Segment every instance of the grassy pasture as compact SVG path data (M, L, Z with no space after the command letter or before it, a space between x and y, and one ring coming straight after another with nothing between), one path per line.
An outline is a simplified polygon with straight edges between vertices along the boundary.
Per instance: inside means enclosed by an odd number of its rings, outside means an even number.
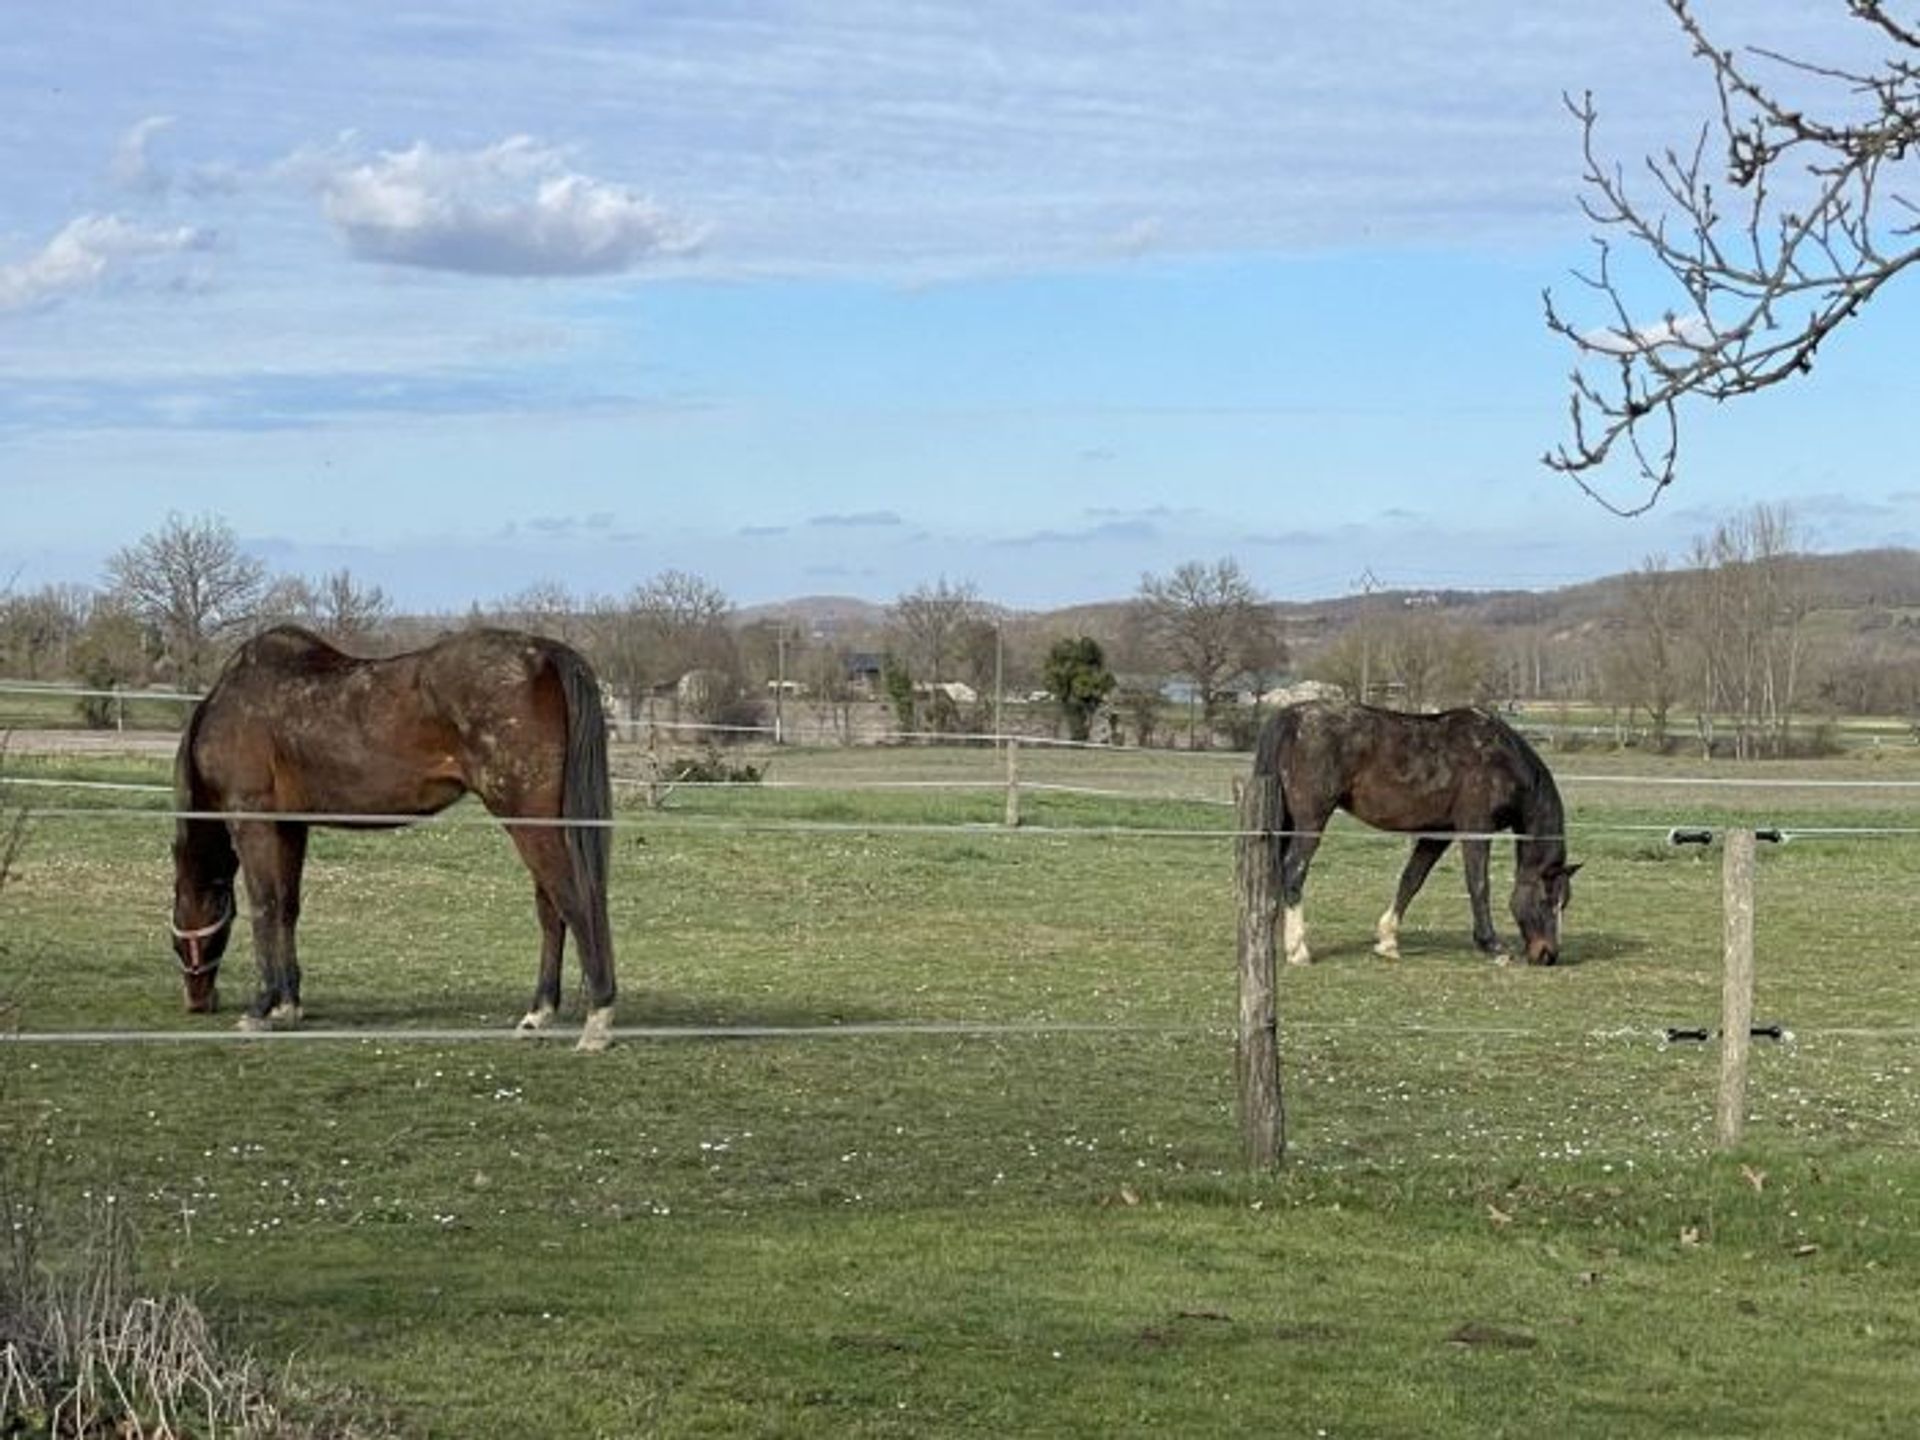
M1280 975L1290 1158L1275 1177L1240 1172L1232 1114L1233 926L1227 785L1244 760L1043 752L1021 752L1023 833L1000 832L999 760L988 750L781 753L768 788L676 788L663 811L622 808L613 899L626 1024L1058 1023L1114 1030L629 1042L594 1060L544 1042L351 1042L0 1047L0 1150L41 1177L57 1221L74 1225L106 1195L135 1214L150 1277L192 1290L233 1336L359 1397L367 1421L409 1434L644 1434L1910 1435L1920 1414L1920 964L1904 907L1920 837L1804 837L1760 855L1758 1017L1790 1026L1790 1042L1756 1042L1748 1146L1726 1158L1709 1150L1716 1048L1662 1043L1664 1025L1713 1025L1718 1013L1719 855L1668 850L1657 832L1678 821L1899 828L1919 809L1905 791L1686 788L1684 763L1580 754L1561 759L1580 874L1561 969L1493 968L1471 952L1457 860L1445 861L1407 921L1398 965L1367 950L1404 850L1347 825L1320 851L1307 901L1319 965ZM536 935L527 881L502 837L459 809L447 823L392 835L316 834L302 936L311 1024L369 1029L510 1025L531 987ZM1 987L20 1030L223 1028L182 1016L165 939L168 828L160 817L105 813L37 818L0 908ZM14 776L163 783L163 763L14 757ZM1904 754L1738 773L1774 777L1920 779ZM163 808L165 796L19 788L15 803ZM244 998L245 941L229 961L228 1005ZM963 780L977 789L852 788Z

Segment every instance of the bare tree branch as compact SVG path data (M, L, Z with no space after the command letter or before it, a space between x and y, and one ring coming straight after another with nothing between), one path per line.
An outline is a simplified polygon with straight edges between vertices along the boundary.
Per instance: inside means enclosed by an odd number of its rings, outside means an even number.
M1690 147L1645 158L1644 192L1601 153L1598 110L1590 94L1566 102L1581 129L1584 164L1582 208L1595 228L1596 269L1574 277L1602 318L1578 318L1545 293L1545 324L1573 346L1577 360L1569 381L1569 436L1542 458L1610 511L1630 515L1649 509L1678 474L1683 401L1726 401L1808 372L1823 342L1920 256L1920 209L1896 188L1920 138L1920 32L1894 19L1880 0L1844 0L1846 13L1903 50L1864 70L1761 49L1724 50L1708 39L1689 0L1664 1L1715 82L1718 107ZM1650 309L1634 296L1613 262L1617 246L1650 263L1666 299ZM1600 489L1599 472L1615 458L1630 464L1644 489L1638 501L1620 502Z

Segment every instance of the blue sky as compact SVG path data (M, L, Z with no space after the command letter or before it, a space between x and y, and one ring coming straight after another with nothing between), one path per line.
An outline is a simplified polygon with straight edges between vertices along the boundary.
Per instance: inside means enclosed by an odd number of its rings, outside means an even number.
M827 592L883 601L940 578L1022 609L1127 597L1145 574L1231 554L1275 598L1343 594L1365 570L1393 586L1552 586L1635 565L1755 500L1790 506L1817 548L1917 543L1920 479L1888 418L1905 412L1920 299L1897 285L1835 342L1809 381L1691 421L1676 492L1639 520L1611 517L1538 462L1562 434L1567 353L1541 325L1540 290L1578 300L1567 272L1586 260L1578 133L1560 93L1592 89L1619 158L1691 140L1709 96L1656 0L1094 5L889 0L795 3L357 5L211 0L191 7L21 6L0 37L0 168L0 585L99 580L105 556L177 514L219 514L273 569L315 574L345 565L411 609L459 609L544 582L612 596L669 567L701 574L743 605ZM1842 5L1712 0L1703 11L1727 38L1829 55Z

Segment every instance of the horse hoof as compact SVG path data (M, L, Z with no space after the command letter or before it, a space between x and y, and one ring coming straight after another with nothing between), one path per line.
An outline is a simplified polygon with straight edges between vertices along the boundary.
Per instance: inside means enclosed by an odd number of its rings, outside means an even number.
M1497 967L1510 967L1513 963L1513 957L1509 952L1502 950L1493 953L1490 957L1491 963Z
M576 1049L585 1053L600 1053L609 1048L613 1039L613 1008L609 1006L590 1010L583 1027Z
M1308 966L1314 963L1311 953L1303 947L1287 952L1286 963L1293 966Z
M552 1007L542 1006L525 1013L515 1026L516 1033L530 1036L549 1027L553 1021L555 1012Z
M279 1029L293 1029L299 1026L303 1018L303 1009L297 1002L282 1002L271 1009L266 1017L269 1027Z
M1372 950L1378 957L1396 961L1401 957L1398 948L1399 916L1397 911L1391 908L1376 921L1376 942Z
M266 1019L248 1012L241 1015L235 1023L235 1029L242 1032L254 1033L263 1032L271 1028L270 1022Z

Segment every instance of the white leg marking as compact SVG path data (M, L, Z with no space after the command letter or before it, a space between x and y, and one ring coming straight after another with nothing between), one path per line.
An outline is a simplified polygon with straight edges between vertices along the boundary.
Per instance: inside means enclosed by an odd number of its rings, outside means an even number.
M548 1028L555 1017L555 1008L549 1004L543 1003L530 1010L517 1022L516 1030L523 1034L530 1034Z
M1286 960L1289 965L1307 965L1313 961L1308 948L1303 906L1286 906L1283 910L1283 931Z
M303 1017L302 1008L296 1003L284 1001L269 1010L266 1023L272 1028L281 1029L293 1029L298 1027Z
M1376 943L1373 949L1377 955L1389 959L1399 959L1398 936L1400 916L1391 908L1380 917L1376 927Z
M236 1021L235 1028L240 1031L247 1032L259 1032L271 1028L270 1021L254 1016L251 1012L243 1012Z
M597 1053L605 1050L612 1044L614 1008L610 1006L590 1010L585 1021L580 1039L576 1047L580 1052Z

